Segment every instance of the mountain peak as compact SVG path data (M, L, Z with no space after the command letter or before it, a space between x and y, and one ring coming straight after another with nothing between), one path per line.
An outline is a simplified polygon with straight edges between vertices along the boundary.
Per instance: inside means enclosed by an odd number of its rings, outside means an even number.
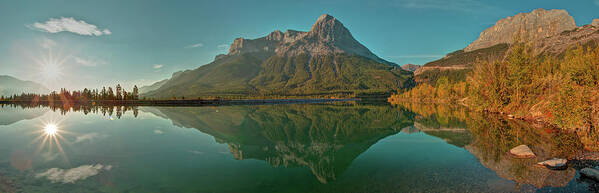
M236 38L230 48L229 55L233 55L247 53L264 52L281 56L296 56L302 54L306 54L312 56L320 55L339 54L341 53L346 54L363 56L379 62L390 64L390 63L378 57L371 52L363 45L353 38L350 32L341 22L331 15L323 14L317 20L309 32L305 32L290 30L283 32L276 30L261 38L255 39L250 39Z
M328 32L332 32L339 31L337 32L346 31L350 31L345 28L341 22L332 16L327 14L323 14L318 18L316 22L312 27L310 31L315 33Z
M312 31L316 28L314 27L324 26L328 24L334 24L339 22L336 18L332 16L327 14L322 14L324 15L319 16L315 23L312 27Z
M321 21L331 20L335 20L336 19L332 16L328 14L322 14L322 15L318 17L317 22L317 23Z
M464 51L472 51L478 49L485 48L504 43L511 44L515 37L520 37L529 40L537 40L555 35L567 30L571 30L577 27L573 17L569 15L567 11L556 9L548 10L540 8L527 13L522 13L499 20L495 25L485 30L480 34L479 38L465 48Z

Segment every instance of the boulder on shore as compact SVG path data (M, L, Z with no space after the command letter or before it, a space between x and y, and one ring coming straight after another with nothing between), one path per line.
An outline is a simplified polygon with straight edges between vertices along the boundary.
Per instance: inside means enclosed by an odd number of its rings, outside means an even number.
M582 175L595 180L598 181L599 181L599 169L591 168L584 168L580 170L580 172Z
M537 163L538 165L543 166L549 169L556 170L562 170L567 168L567 161L566 159L554 158L552 159Z
M510 150L509 153L513 156L517 158L535 158L536 156L532 151L527 145L520 145Z

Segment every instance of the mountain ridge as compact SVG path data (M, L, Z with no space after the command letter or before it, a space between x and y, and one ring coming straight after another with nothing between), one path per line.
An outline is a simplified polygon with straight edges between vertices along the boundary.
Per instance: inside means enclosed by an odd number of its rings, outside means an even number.
M572 17L564 10L547 10L539 8L527 13L521 13L501 19L495 25L490 27L483 31L479 37L465 48L448 54L444 57L438 60L432 61L425 64L418 70L414 74L415 82L435 84L436 78L443 76L449 76L450 78L465 79L465 71L469 71L478 60L485 61L489 60L494 61L501 61L510 50L510 45L516 41L523 41L531 43L536 55L559 55L572 46L581 45L585 46L590 44L599 45L599 25L593 25L593 24L577 27Z
M411 80L412 73L404 70L397 65L380 58L356 40L340 21L326 13L319 17L309 32L290 30L283 32L277 30L263 37L255 39L236 38L229 49L229 53L225 55L216 55L214 62L184 72L179 76L170 79L158 89L144 94L151 98L163 98L182 97L193 98L213 95L313 95L337 93L378 92L388 93L412 85Z
M50 92L50 90L44 86L36 82L23 80L11 76L5 75L0 75L0 96L8 97L14 95L20 95L23 93L27 93L46 94Z

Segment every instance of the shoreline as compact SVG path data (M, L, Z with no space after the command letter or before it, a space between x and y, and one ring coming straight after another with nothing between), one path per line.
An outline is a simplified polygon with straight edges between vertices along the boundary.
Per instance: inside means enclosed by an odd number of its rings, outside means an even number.
M474 110L465 104L460 101L442 102L428 102L408 100L394 100L392 104L395 105L401 105L401 103L408 104L440 105L450 106L463 108L468 111L473 112L477 112L489 115L494 115L499 116L503 119L507 121L509 120L514 121L520 121L537 128L548 128L556 130L560 132L574 133L574 134L578 135L579 131L577 129L560 127L548 121L544 117L522 116L517 116L509 112L494 111L486 109L480 111ZM599 164L599 151L597 150L586 147L584 147L577 155L570 159L567 160L571 161L575 161L579 162L578 165L587 165L589 161L594 163Z
M254 105L277 104L300 104L317 103L340 102L349 102L362 100L358 98L336 99L327 99L321 98L323 99L243 99L225 100L221 99L207 100L100 100L78 101L70 101L66 102L62 101L0 101L0 104L17 104L40 105L62 105L66 104L73 105L99 105L97 106L106 105L115 105L138 106L201 106L224 105Z

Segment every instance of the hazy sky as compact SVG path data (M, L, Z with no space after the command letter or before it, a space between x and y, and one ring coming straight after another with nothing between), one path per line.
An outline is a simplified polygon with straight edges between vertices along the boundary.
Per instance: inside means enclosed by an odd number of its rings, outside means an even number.
M0 0L0 73L27 80L39 81L53 90L63 85L69 88L96 87L121 83L127 87L135 84L142 85L166 78L176 71L195 68L212 61L215 55L227 52L230 43L237 37L256 38L266 35L272 31L291 29L308 31L319 15L327 13L337 18L351 31L355 38L382 58L400 64L412 63L421 64L437 59L450 52L463 48L478 37L480 32L491 26L499 19L538 8L553 9L566 9L575 19L578 25L589 24L593 18L599 18L599 0L378 0L353 1L345 0L322 0L314 1L296 0L250 1L246 0L180 1L126 0L20 1Z

